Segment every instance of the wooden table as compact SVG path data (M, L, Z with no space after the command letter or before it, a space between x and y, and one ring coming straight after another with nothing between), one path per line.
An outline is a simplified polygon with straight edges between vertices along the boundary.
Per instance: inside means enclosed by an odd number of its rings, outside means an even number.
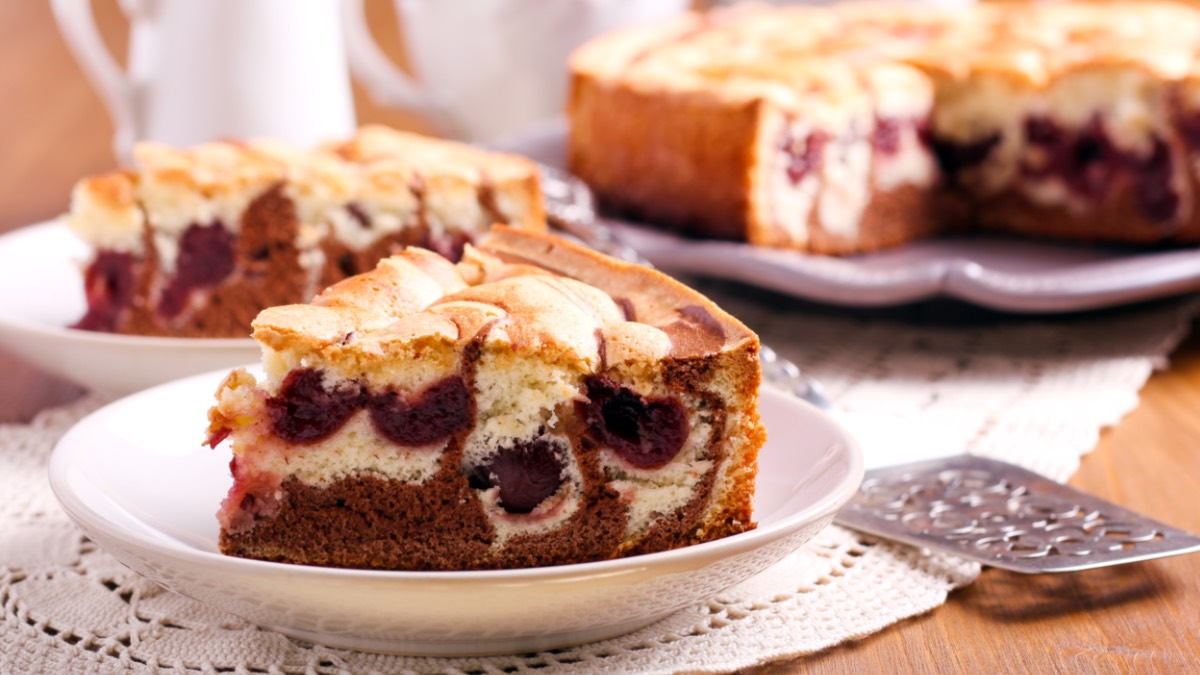
M768 666L767 673L801 670L820 672L1111 672L1194 671L1200 667L1200 554L1083 573L1027 577L989 569L976 583L954 594L945 606L864 639L793 663ZM65 210L71 185L82 175L112 168L111 126L99 100L81 74L57 34L45 2L0 2L0 233L53 217ZM1173 355L1168 369L1155 375L1144 390L1140 407L1104 436L1098 447L1085 458L1073 485L1190 531L1200 532L1200 338L1193 336ZM81 393L77 387L43 374L0 351L0 422L24 421L40 409L70 400ZM412 128L413 118L372 105L358 94L359 118ZM95 5L105 32L122 45L124 27L112 0L102 0ZM372 13L388 13L379 1L371 4ZM383 34L395 47L395 36Z

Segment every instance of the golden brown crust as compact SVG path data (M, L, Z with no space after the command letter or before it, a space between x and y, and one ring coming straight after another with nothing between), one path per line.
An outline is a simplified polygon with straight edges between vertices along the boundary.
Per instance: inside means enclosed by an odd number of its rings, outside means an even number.
M171 195L180 200L206 200L248 191L250 199L262 188L284 181L296 186L301 193L324 192L343 195L346 201L354 201L356 194L368 195L405 189L418 180L428 187L443 183L448 190L463 185L474 199L481 186L501 196L499 207L521 206L507 214L515 225L534 230L546 229L536 165L520 156L483 151L471 146L376 126L365 126L350 139L306 152L270 141L216 142L176 149L156 142L138 143L134 152L136 169L81 179L75 190L75 200L84 202L101 213L127 212L138 207L138 200L150 184L181 191ZM87 238L92 227L104 227L75 206L69 216L81 236ZM186 208L186 202L171 205ZM196 213L198 219L208 214Z
M505 333L516 342L530 341L586 359L596 358L596 332L601 330L612 344L609 357L654 360L668 354L676 358L693 358L758 346L756 335L701 294L655 270L613 259L554 236L498 226L456 266L428 251L412 248L383 261L373 270L333 285L308 305L285 305L266 309L254 320L254 337L272 350L309 354L352 371L369 358L378 338L441 339L457 350L475 336L475 330L492 317L506 316ZM629 321L645 325L652 336L629 331L622 326Z
M751 102L733 107L720 106L702 92L666 97L650 92L608 86L590 74L575 73L572 98L572 126L569 163L575 173L583 177L611 209L630 212L648 220L673 224L684 231L690 229L689 219L701 212L711 236L744 240L756 219L751 216L751 180L760 130L760 103ZM633 177L655 177L650 180L629 180Z
M750 343L757 344L757 338L753 332L702 294L656 270L610 257L551 235L525 232L507 227L495 227L480 244L479 250L485 253L513 256L524 262L585 283L603 291L611 298L627 300L632 307L633 317L628 320L655 326L663 326L678 319L680 311L690 307L701 309L719 324L724 338L714 353L736 349Z

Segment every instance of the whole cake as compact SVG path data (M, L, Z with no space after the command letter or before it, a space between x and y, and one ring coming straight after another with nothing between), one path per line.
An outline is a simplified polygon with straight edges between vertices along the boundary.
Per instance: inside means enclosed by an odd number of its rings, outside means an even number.
M1195 204L1200 157L1200 10L1171 2L985 4L955 11L922 5L852 4L829 7L735 8L609 34L583 46L572 58L570 168L591 185L605 205L640 219L697 235L833 254L878 249L949 228L980 228L1075 240L1144 243L1200 241L1200 211Z
M199 337L246 336L258 311L270 306L307 301L328 284L374 267L379 260L408 244L419 244L455 258L465 243L498 222L540 231L546 227L536 165L520 157L489 153L467 146L374 126L360 129L355 137L314 150L300 150L269 142L215 142L181 150L146 142L135 147L136 168L80 180L74 190L66 224L96 250L84 273L88 311L77 324L78 328L131 334Z
M455 262L415 246L384 260L375 270L337 283L309 304L267 308L254 321L254 337L263 345L265 381L237 369L222 382L210 414L209 446L231 439L233 485L219 512L221 551L235 556L323 566L420 570L457 570L557 565L658 551L732 535L753 528L751 504L758 451L765 439L756 406L760 378L757 336L702 295L652 270L618 261L548 235L498 227Z

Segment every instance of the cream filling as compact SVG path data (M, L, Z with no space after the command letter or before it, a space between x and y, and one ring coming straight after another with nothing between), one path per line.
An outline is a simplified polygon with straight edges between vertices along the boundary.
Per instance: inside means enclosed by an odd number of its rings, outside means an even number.
M455 231L478 232L490 226L489 217L478 198L477 188L473 185L444 186L440 189L431 191L425 196L426 221L432 237L439 237Z
M464 460L480 460L494 448L510 442L515 438L532 438L545 431L557 428L559 421L558 412L562 406L569 405L580 396L579 374L531 359L505 358L497 359L489 349L481 358L475 376L475 401L477 409L477 423L465 453Z
M915 122L929 117L933 104L934 93L930 79L916 68L898 63L882 63L867 69L864 76L873 94L876 119L900 123L897 151L891 154L876 153L874 157L874 181L877 188L885 192L907 185L922 187L932 186L937 177L936 161L920 139Z
M869 127L864 120L854 119L838 127L847 133L839 136L832 135L824 142L810 170L797 183L789 176L788 169L794 156L803 156L813 133L824 129L810 125L806 119L799 119L788 124L786 134L793 139L791 151L775 146L772 151L767 183L773 222L783 231L784 243L801 247L810 240L808 229L815 210L816 222L828 233L852 239L858 235L860 221L872 194L872 149L869 136L864 131ZM773 138L782 139L785 135L782 125Z
M905 124L900 130L899 149L893 154L875 153L874 178L876 187L881 191L888 192L907 185L924 188L933 185L938 171L935 159L920 140L916 127L905 119Z
M787 173L793 153L778 147L778 140L784 137L784 124L767 133L772 140L770 165L768 171L767 188L772 219L776 226L782 229L787 243L801 247L809 240L808 223L815 204L819 186L818 171L811 171L798 182L793 182ZM803 121L796 121L787 126L787 131L796 141L798 151L803 153L813 128Z
M1022 182L1021 191L1031 202L1043 206L1063 207L1070 213L1074 215L1081 215L1087 212L1091 206L1089 202L1072 192L1063 180L1055 176L1048 176L1042 180L1026 177Z
M661 516L673 513L686 505L694 495L694 485L652 485L629 480L614 480L609 483L619 494L622 502L627 505L627 524L625 538L641 537Z
M628 509L626 538L635 538L642 535L661 517L674 512L686 504L693 497L696 486L705 474L714 466L713 461L705 457L713 431L712 425L697 412L690 412L688 421L691 431L679 453L665 466L654 469L644 469L631 466L610 449L603 449L600 454L600 463L610 483L620 494Z
M407 447L396 444L376 433L367 410L359 410L350 417L342 427L320 442L304 445L292 445L271 436L262 436L253 440L255 453L238 458L254 471L295 479L307 485L324 488L339 480L367 476L419 485L430 478L439 470L445 443L441 442L421 447ZM244 441L239 438L234 441L239 444Z
M819 196L818 217L822 228L828 233L850 239L858 237L860 221L871 195L871 167L872 149L869 137L864 132L864 126L852 125L848 136L834 138L826 145L822 165L822 178L823 188Z

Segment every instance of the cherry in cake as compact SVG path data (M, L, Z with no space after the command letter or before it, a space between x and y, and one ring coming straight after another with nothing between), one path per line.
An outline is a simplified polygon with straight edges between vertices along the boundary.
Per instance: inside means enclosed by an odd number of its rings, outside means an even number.
M497 222L539 231L545 227L536 166L526 159L377 127L364 127L353 138L307 152L267 142L211 143L180 150L146 142L135 147L136 169L83 179L75 188L66 223L97 251L83 273L88 310L75 326L82 329L148 335L219 337L247 335L254 316L265 307L307 301L323 288L343 278L372 269L378 260L409 244L421 245L457 259L464 246Z
M753 528L751 505L757 453L764 439L756 404L760 376L755 335L703 296L652 270L620 262L555 238L501 227L465 249L459 263L415 246L382 261L374 270L337 283L309 304L267 308L254 321L254 337L264 346L264 380L238 369L223 381L210 414L209 444L231 443L233 485L219 512L221 550L232 555L303 564L359 568L460 570L556 565L658 551L735 534Z

